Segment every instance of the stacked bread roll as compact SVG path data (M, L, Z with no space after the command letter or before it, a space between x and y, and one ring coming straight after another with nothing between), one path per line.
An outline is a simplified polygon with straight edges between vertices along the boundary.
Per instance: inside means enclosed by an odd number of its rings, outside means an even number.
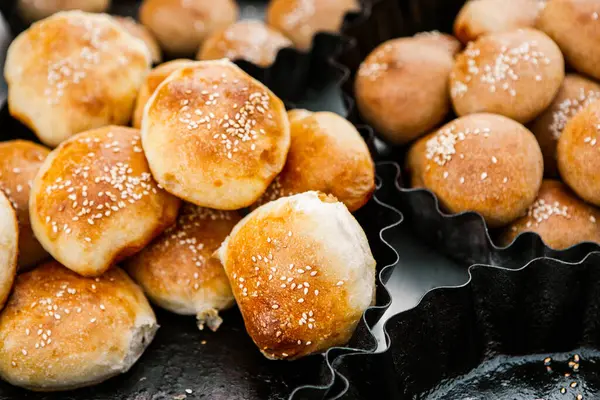
M584 241L600 243L598 167L600 102L599 63L600 51L600 2L593 0L473 0L465 3L454 24L454 37L436 32L426 32L407 38L393 39L378 46L361 64L355 82L355 93L362 118L374 127L384 139L393 145L410 145L406 159L406 168L411 186L427 188L436 195L445 211L453 213L475 211L481 214L490 228L498 228L500 244L507 245L522 231L536 231L548 245L557 249L563 249ZM457 117L449 121L452 108ZM570 72L565 75L565 62Z
M66 390L95 384L130 369L152 340L159 326L148 301L177 314L196 316L199 329L216 330L223 321L219 312L238 304L249 334L268 358L294 359L348 342L363 312L374 302L375 263L364 232L351 213L369 202L375 188L374 164L366 144L354 126L336 114L285 109L283 102L269 89L226 59L199 61L180 59L151 68L159 59L147 32L131 21L79 11L63 11L37 22L17 37L8 50L5 73L9 87L8 105L12 115L26 124L48 148L27 141L0 143L0 308L0 377L13 384L37 391ZM212 22L197 20L193 11L175 26L160 22L170 13L182 13L173 2L146 0L141 19L169 52L189 54L215 29L238 15L232 4L195 2L193 7L210 7ZM257 63L267 65L279 48L292 42L270 28L251 23L218 33L202 50L203 58L231 57L220 43L226 43L243 55L247 48L238 43L248 32L265 37ZM175 42L171 37L188 22L195 28ZM329 307L334 298L338 305L333 313Z

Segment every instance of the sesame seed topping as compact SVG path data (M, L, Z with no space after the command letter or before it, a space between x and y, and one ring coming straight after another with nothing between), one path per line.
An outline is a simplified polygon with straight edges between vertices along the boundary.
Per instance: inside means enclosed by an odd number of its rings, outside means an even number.
M600 99L600 92L596 91L586 91L581 87L579 93L576 97L566 99L559 103L557 109L552 114L552 121L549 126L550 131L555 139L559 139L568 121L574 116L591 103L599 99Z
M486 180L486 179L488 176L489 175L485 172L484 171L481 175L481 179L482 181L485 180Z
M528 219L527 226L528 228L534 225L537 227L544 221L549 219L554 216L569 219L571 218L568 211L569 210L567 206L563 206L557 201L551 204L547 203L544 199L538 199L528 208L527 215Z

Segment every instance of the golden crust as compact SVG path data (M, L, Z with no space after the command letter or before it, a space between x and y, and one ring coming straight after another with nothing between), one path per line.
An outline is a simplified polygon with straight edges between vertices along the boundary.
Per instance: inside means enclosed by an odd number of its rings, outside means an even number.
M332 195L345 204L352 213L367 203L375 189L375 168L368 147L354 126L345 119L336 114L328 112L318 112L314 113L304 110L293 110L287 113L290 120L291 144L286 163L284 168L257 203L258 206L282 197L313 190Z
M239 223L218 252L231 283L234 295L243 316L248 333L266 357L274 359L295 359L312 353L321 352L332 346L345 344L350 338L362 314L374 299L375 279L375 261L371 254L366 237L360 226L344 206L332 197L314 192L308 192L271 202L255 210Z
M242 59L263 67L268 67L273 63L280 49L292 46L292 42L281 33L259 21L248 20L238 22L220 31L215 32L208 37L201 47L196 57L199 60L213 60L225 58L232 60Z
M600 22L600 3L596 0L553 0L548 2L538 21L537 27L551 37L560 47L568 63L574 68L581 73L600 79L600 53L598 49L600 42L600 30L598 26Z
M145 106L156 89L171 73L184 66L189 65L194 62L192 60L184 59L177 59L162 64L151 70L145 79L138 93L132 123L134 128L141 129L141 125Z
M29 211L29 201L30 189L37 173L50 151L49 149L35 143L21 140L0 142L0 191L3 191L11 202L16 212L19 223L19 269L32 267L49 256L35 237L30 224Z
M476 39L481 36L486 34L509 31L521 28L533 28L541 11L545 5L545 0L479 0L477 1L467 1L462 8L456 18L454 25L454 33L457 38L465 44Z
M157 41L149 30L143 25L139 23L134 19L130 17L113 16L116 20L126 31L144 42L150 52L152 61L155 65L162 61L162 55L160 47Z
M232 306L234 301L229 282L221 264L213 255L241 217L237 212L211 210L184 203L176 224L170 227L150 245L127 261L126 269L154 303L175 313L186 315L194 315L213 310L220 311Z
M419 188L424 187L423 176L427 163L426 153L427 143L432 137L436 135L436 131L429 134L419 139L412 144L407 152L405 166L405 176L409 176L410 187L415 188Z
M150 67L150 55L143 43L129 34L110 16L71 11L59 13L34 24L15 39L10 45L6 60L5 75L8 86L8 101L10 113L34 131L41 141L53 148L75 133L111 124L127 124L130 119L138 89Z
M496 227L506 225L523 214L535 199L542 181L543 173L543 160L541 151L532 133L519 123L499 115L487 114L473 114L455 120L440 128L425 146L426 163L423 178L424 185L435 193L443 206L452 213L475 211L483 215L489 227Z
M544 155L544 172L546 177L558 177L558 170L556 158L556 149L559 138L564 128L570 119L590 103L600 99L600 84L576 74L568 74L565 79L558 93L551 104L531 125L531 130L536 137Z
M357 105L362 117L389 141L395 144L406 144L440 124L451 109L448 91L448 78L453 65L453 59L447 47L436 44L421 37L391 39L377 47L361 64L355 82L355 90Z
M551 39L542 32L531 29L520 29L514 31L488 34L481 37L474 42L469 43L465 51L458 55L450 77L450 91L454 108L459 116L481 112L495 113L506 116L522 123L529 122L550 105L564 78L564 61L559 48Z
M37 391L67 390L92 385L127 371L151 342L158 327L153 311L141 291L121 269L113 268L101 277L96 279L84 278L68 270L56 262L52 261L17 277L13 293L4 311L0 316L0 376L11 384Z
M462 43L452 35L444 33L437 31L425 31L417 33L413 37L413 41L420 43L424 45L433 45L443 49L449 52L452 57L456 56L462 49Z
M200 206L217 209L232 210L250 206L261 196L275 177L283 168L290 144L289 121L282 101L261 83L255 80L228 60L201 61L182 68L171 74L157 89L145 109L142 126L142 142L154 177L166 190L187 201Z
M501 237L502 245L509 245L520 233L529 231L538 233L548 246L557 250L562 250L582 242L593 242L600 243L600 210L585 203L575 196L568 187L559 181L551 180L545 180L542 184L540 191L534 203L527 211L527 215L515 221L508 227Z
M600 102L592 102L568 122L558 142L557 153L559 171L565 183L584 200L595 205L600 206L600 160Z
M136 253L176 220L180 201L158 187L151 174L140 143L139 131L131 128L109 126L79 134L64 142L47 157L34 182L30 198L30 214L33 231L46 250L57 260L74 271L85 276L98 276L118 261Z
M361 10L359 0L271 0L267 10L267 23L280 31L292 40L297 48L304 50L310 49L314 34L321 32L327 32L336 33L340 31L346 14L350 12L356 12Z
M11 205L11 203L0 189L0 310L2 309L11 291L17 268L19 230L17 217L15 212Z
M164 51L173 56L191 56L195 54L203 41L213 32L223 29L237 20L239 11L237 4L234 0L144 0L141 5L139 12L139 19L156 37Z
M50 16L60 11L77 10L88 12L97 13L105 12L109 7L111 3L111 0L17 0L17 9L22 18L30 22L36 21Z

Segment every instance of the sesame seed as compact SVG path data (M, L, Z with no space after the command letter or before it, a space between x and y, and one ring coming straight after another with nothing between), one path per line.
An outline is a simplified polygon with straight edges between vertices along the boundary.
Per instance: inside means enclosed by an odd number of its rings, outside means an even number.
M488 176L489 175L485 172L484 171L481 175L481 179L482 181L486 179Z
M303 303L304 301L304 299L303 298L299 298L298 301L298 303Z
M279 305L277 304L273 304L272 307L272 309L278 309L279 307Z
M28 352L24 349L21 350L21 351L24 356L27 356L28 354Z
M185 389L185 391L187 394L191 394L194 392L190 389Z

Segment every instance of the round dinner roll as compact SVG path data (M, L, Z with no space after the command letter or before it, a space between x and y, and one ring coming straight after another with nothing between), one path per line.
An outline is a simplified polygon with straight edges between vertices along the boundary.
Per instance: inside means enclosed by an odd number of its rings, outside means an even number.
M532 122L531 129L539 142L544 158L544 172L546 177L558 177L558 170L556 158L556 149L558 140L562 132L569 120L591 102L600 99L600 84L576 74L567 74L558 93L549 107Z
M182 67L193 63L193 61L188 59L177 59L162 64L152 69L146 77L138 93L133 118L133 127L141 130L141 125L145 106L149 99L160 84L173 72Z
M269 359L295 359L314 353L322 352L331 347L347 343L363 313L374 302L375 288L375 263L364 231L344 205L331 196L315 192L307 192L271 202L255 210L241 221L222 245L218 254L228 276L247 331L262 353Z
M459 116L481 112L498 113L522 123L531 121L550 105L564 78L564 61L558 46L542 32L531 29L520 29L515 31L487 34L468 44L466 50L457 56L450 78L450 90L454 109Z
M196 58L200 60L213 60L225 58L232 60L242 59L263 67L268 67L275 61L278 51L283 48L292 46L292 42L281 33L259 21L248 20L238 22L220 31L218 31L209 36L201 47Z
M97 384L119 374L127 372L138 359L153 339L158 328L154 313L139 287L120 269L115 267L101 277L93 279L83 277L52 261L17 277L13 293L0 317L0 377L13 385L40 392L69 390Z
M17 268L18 246L19 233L17 216L12 206L10 201L0 189L0 310L2 309L11 291Z
M558 142L557 153L559 171L565 183L582 199L599 207L600 204L600 102L596 101L591 103L570 120L563 131Z
M237 20L239 11L236 0L143 0L139 10L139 19L154 35L158 40L163 50L172 56L190 56L196 53L201 44L211 33L225 28Z
M543 157L539 146L533 134L522 125L503 116L491 114L473 114L455 120L440 128L427 142L425 148L426 162L423 175L424 186L436 194L442 206L451 213L474 211L482 215L490 228L506 225L525 213L528 207L534 202L543 179Z
M297 48L304 50L310 49L314 35L320 32L338 33L342 27L345 15L351 12L357 12L361 10L360 4L358 0L270 0L267 12L267 23L290 38Z
M241 218L237 212L227 211L218 211L199 207L188 203L183 206L176 224L169 228L151 244L127 261L127 271L142 288L152 302L174 313L185 315L197 315L199 329L203 329L205 324L213 331L217 330L222 321L217 313L234 305L234 299L229 282L222 266L218 260L212 256Z
M111 265L138 252L176 220L180 201L160 188L153 179L141 146L138 130L123 127L109 126L81 133L64 142L50 154L42 166L34 181L30 197L30 215L33 231L40 242L53 257L68 268L84 276L97 276L105 272Z
M16 212L19 223L19 256L18 261L19 269L32 267L49 256L43 248L34 235L31 227L29 213L29 202L30 190L34 179L42 164L50 152L47 148L29 141L18 140L0 142L0 190L7 196Z
M596 0L549 0L537 23L537 27L551 37L560 47L568 63L579 72L600 80L600 53L599 49L600 43L600 3Z
M375 189L375 166L366 143L353 125L344 118L331 112L312 112L305 110L291 110L288 114L290 121L291 144L286 163L284 168L257 203L259 205L283 197L312 190L330 194L346 205L351 212L356 211L368 202Z
M502 244L506 246L513 242L516 237L523 232L529 231L539 234L546 244L550 247L557 250L565 249L582 242L593 242L600 243L600 210L581 201L561 182L554 180L545 180L535 201L528 209L526 215L510 224L500 238Z
M357 105L363 119L372 126L388 141L394 144L406 144L432 129L442 122L450 110L450 102L448 92L448 78L453 65L453 58L447 47L435 43L422 37L409 37L389 40L378 46L360 65L354 85Z
M201 61L179 69L170 75L156 90L145 108L142 125L142 142L153 176L166 190L180 198L203 207L226 210L234 210L250 206L262 195L278 173L283 169L290 144L290 126L283 102L261 83L255 80L228 60Z
M151 55L152 63L157 64L162 61L162 55L160 47L158 43L149 30L143 25L139 23L131 17L113 16L120 25L128 32L145 43Z
M465 44L476 39L481 36L490 33L509 31L520 28L534 28L541 10L545 7L545 0L470 0L464 4L454 22L454 34L459 40Z
M111 124L127 124L130 120L137 92L150 66L150 56L145 44L128 33L108 15L71 11L59 13L34 24L15 39L9 47L5 67L5 77L8 84L8 102L10 114L34 131L41 141L53 148L74 134L87 130Z
M111 0L17 0L17 8L20 16L28 22L33 22L50 16L60 11L77 10L94 13L106 12L111 4Z

